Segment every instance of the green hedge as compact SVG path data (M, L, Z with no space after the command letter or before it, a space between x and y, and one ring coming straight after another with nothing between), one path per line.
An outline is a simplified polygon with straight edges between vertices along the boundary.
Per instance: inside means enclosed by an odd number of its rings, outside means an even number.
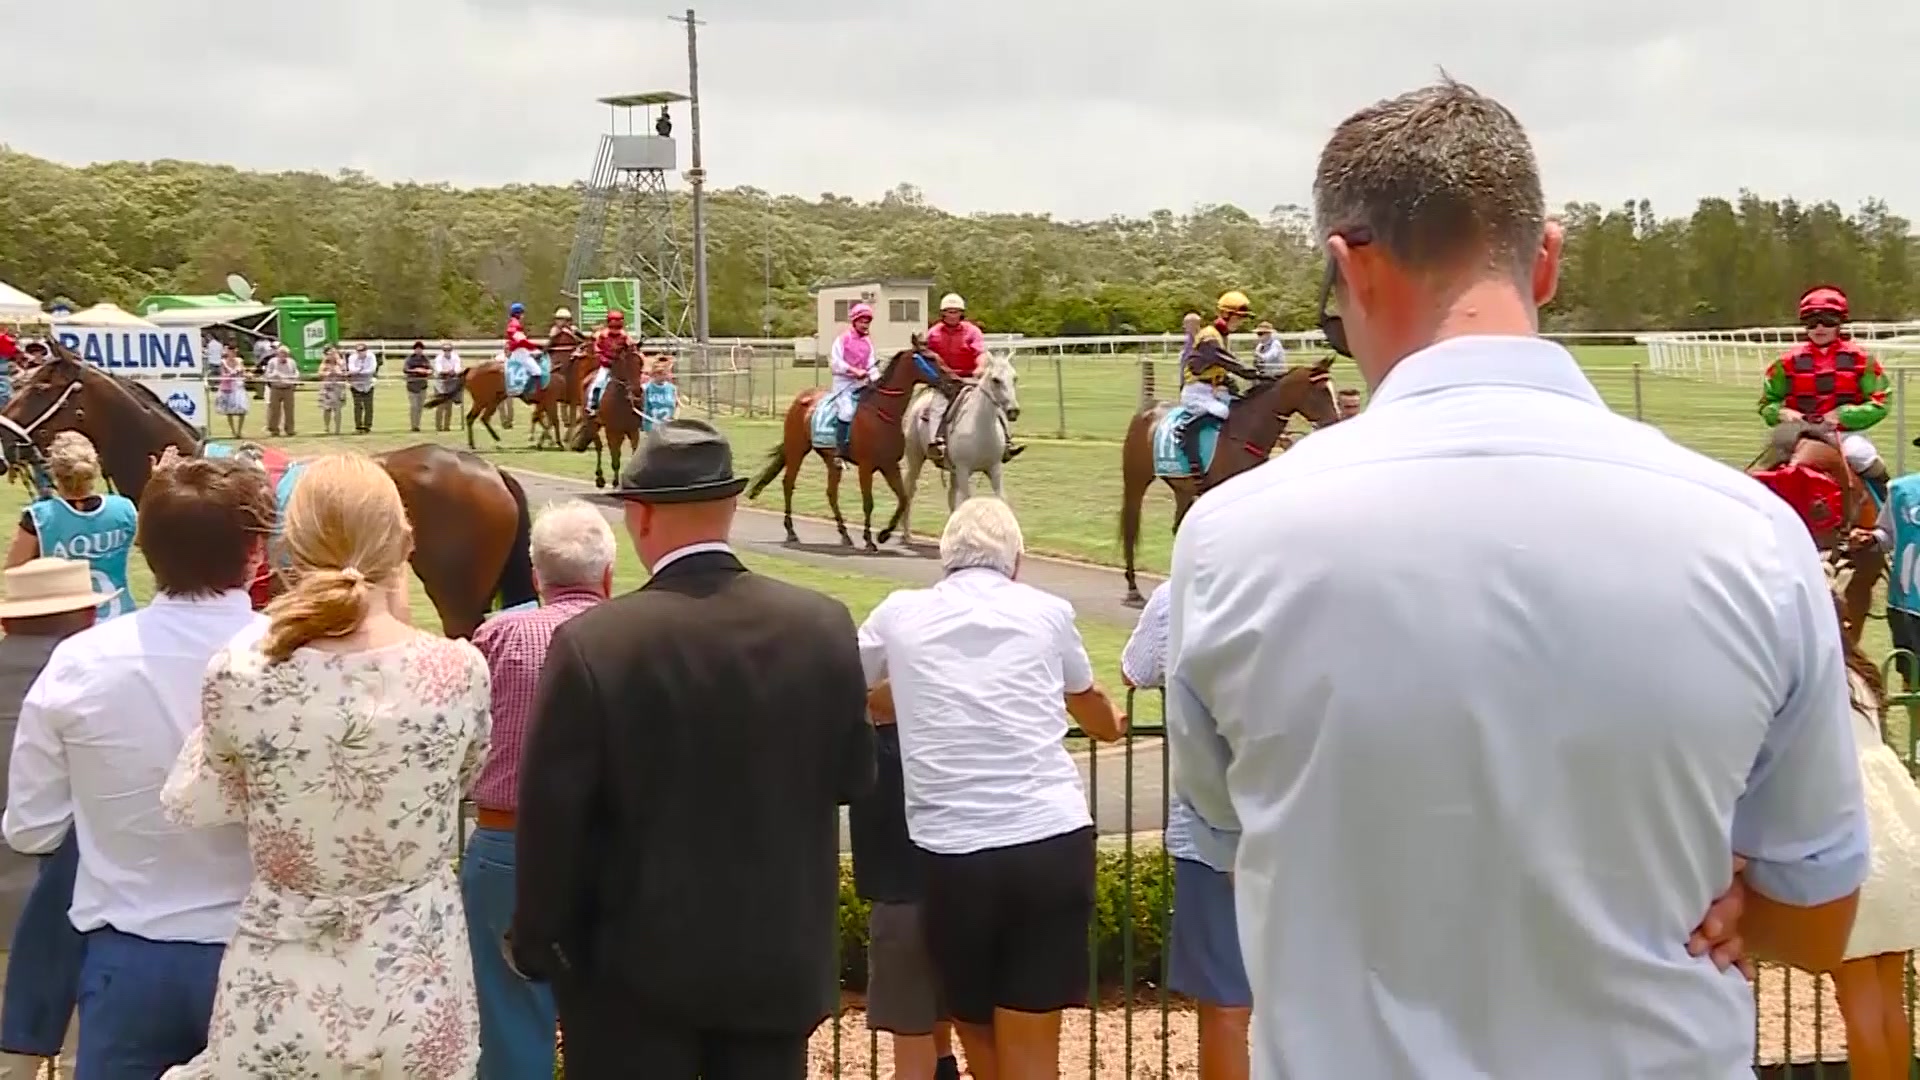
M1158 842L1134 842L1131 860L1131 908L1128 902L1128 855L1122 847L1103 843L1097 857L1095 906L1092 947L1098 962L1098 982L1103 987L1158 985L1161 979L1165 934L1172 901L1172 868ZM842 988L864 992L867 981L867 925L869 905L856 896L850 861L841 861L839 925ZM1122 930L1131 924L1131 942ZM1124 961L1131 949L1131 971Z

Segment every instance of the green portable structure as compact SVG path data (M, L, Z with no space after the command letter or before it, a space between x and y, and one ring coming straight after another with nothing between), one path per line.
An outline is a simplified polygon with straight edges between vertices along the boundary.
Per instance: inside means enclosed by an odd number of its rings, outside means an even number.
M337 306L333 302L317 301L302 295L277 296L265 302L237 297L229 293L198 295L164 294L144 297L135 308L138 314L159 325L234 326L246 332L274 337L290 349L304 373L313 373L327 348L340 340Z

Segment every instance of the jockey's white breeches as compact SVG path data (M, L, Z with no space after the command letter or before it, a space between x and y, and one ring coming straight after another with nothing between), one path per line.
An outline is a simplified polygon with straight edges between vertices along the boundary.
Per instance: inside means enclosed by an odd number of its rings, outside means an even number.
M1843 454L1850 467L1857 473L1865 472L1881 460L1877 449L1867 437L1859 433L1847 433L1842 436L1841 442Z
M1207 413L1224 421L1229 415L1230 395L1224 387L1217 388L1205 383L1196 382L1186 384L1182 390L1180 400L1182 405L1191 411Z

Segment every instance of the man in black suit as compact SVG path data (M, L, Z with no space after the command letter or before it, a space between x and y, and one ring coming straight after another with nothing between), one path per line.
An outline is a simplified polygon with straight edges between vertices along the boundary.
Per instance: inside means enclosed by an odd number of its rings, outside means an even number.
M726 439L704 422L680 419L650 432L619 482L629 534L653 576L644 587L569 620L555 634L542 672L520 784L516 908L508 947L518 969L555 987L570 1080L644 1077L650 1080L802 1080L809 1034L832 1012L837 996L838 806L863 793L874 781L874 735L865 713L866 688L851 615L837 600L747 571L725 543L744 479L734 477Z

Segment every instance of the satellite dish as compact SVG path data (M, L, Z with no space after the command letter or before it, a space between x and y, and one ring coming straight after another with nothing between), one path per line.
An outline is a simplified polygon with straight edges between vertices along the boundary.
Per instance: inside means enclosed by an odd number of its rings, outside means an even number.
M229 275L225 278L229 292L241 301L251 301L253 297L253 286L241 275L234 273Z

